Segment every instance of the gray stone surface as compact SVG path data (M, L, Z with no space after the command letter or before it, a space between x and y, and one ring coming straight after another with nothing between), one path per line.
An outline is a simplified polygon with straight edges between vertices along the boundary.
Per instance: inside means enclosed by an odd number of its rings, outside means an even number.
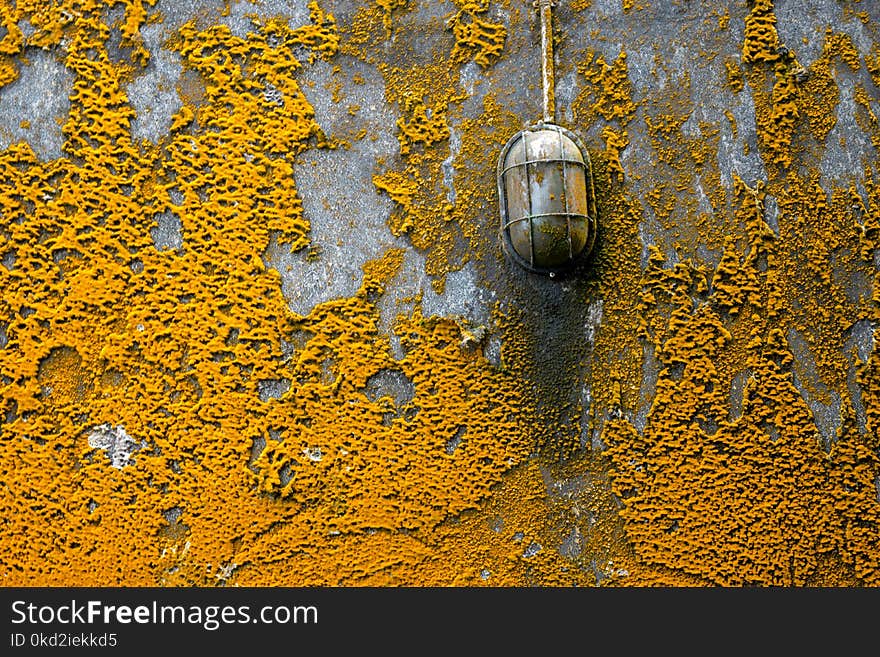
M167 33L167 27L163 25L147 25L141 31L145 46L152 54L146 69L136 76L126 89L127 95L137 115L132 124L132 135L136 140L145 139L155 143L164 135L168 133L173 115L182 107L182 100L177 92L176 87L183 72L181 57L175 52L163 47L164 38Z
M295 313L306 314L317 304L331 299L353 295L360 288L364 263L382 256L390 247L406 248L408 242L392 235L385 224L394 204L385 194L380 194L372 182L378 157L393 160L398 154L398 141L388 126L394 126L397 118L383 96L382 77L375 68L346 58L344 69L348 78L360 72L366 83L357 86L363 95L356 100L361 107L356 122L347 109L348 103L333 103L328 84L337 77L333 70L336 63L317 61L303 70L301 87L315 109L317 121L329 138L343 139L364 126L369 134L380 135L375 141L367 137L353 141L350 146L333 149L313 149L300 154L295 163L296 184L303 201L304 212L311 225L310 239L318 258L311 259L305 250L292 254L282 245L269 251L267 262L281 273L284 293Z
M69 105L68 97L72 87L73 77L54 53L34 49L28 51L28 62L20 65L18 78L0 91L0 148L5 149L11 144L23 140L28 142L39 157L45 161L60 157L63 138L60 122L67 116Z
M134 463L133 453L147 446L143 441L138 441L127 433L124 427L118 425L114 426L105 423L92 428L88 436L88 443L90 447L105 451L112 467L121 469Z
M172 212L165 212L155 217L156 227L151 230L151 236L157 249L162 250L170 249L175 250L183 248L183 243L182 224L180 218Z

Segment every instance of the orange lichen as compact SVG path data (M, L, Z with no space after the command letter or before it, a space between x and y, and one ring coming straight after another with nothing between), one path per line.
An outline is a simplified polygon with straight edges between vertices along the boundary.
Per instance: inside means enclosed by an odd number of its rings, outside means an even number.
M755 189L749 188L740 178L734 177L736 190L742 199L738 209L737 218L749 237L746 253L741 257L737 251L732 237L726 238L723 254L711 280L713 299L721 311L729 316L737 316L743 308L757 308L761 302L760 285L756 264L763 259L772 265L773 257L771 249L775 236L764 220L764 184L758 184ZM778 296L772 296L773 305L768 303L767 310L769 316L775 315Z
M857 110L855 116L857 122L864 132L870 136L872 145L876 148L880 148L880 121L872 106L872 99L866 88L860 85L856 85L854 92L854 100L857 106Z
M432 287L439 293L444 290L446 274L461 268L468 259L462 240L461 212L456 208L468 195L460 194L458 203L449 200L453 194L443 174L444 166L448 167L450 155L450 117L466 97L454 67L462 63L455 53L442 53L430 64L404 68L384 63L377 64L386 84L385 97L400 108L402 116L397 122L400 153L404 160L404 170L383 171L374 177L374 184L398 203L387 223L394 234L406 233L415 247L426 252L425 272L432 278ZM487 11L488 3L464 3L459 11ZM350 48L350 52L366 60L375 56L374 46L366 50ZM370 29L367 15L354 26L357 31Z
M726 192L721 184L716 159L720 130L715 124L693 120L694 108L691 99L691 78L686 72L676 82L673 89L661 100L652 100L644 115L653 154L657 161L651 172L651 187L643 196L643 200L669 233L677 248L697 249L699 244L712 245L711 248L721 248L720 241L716 243L716 231L707 229L707 225L725 219L720 212L710 217L703 208L708 200L713 212L725 206Z
M5 34L0 40L0 88L12 82L19 76L15 63L15 56L21 53L24 46L24 36L18 25L25 12L25 7L14 3L4 3L0 8L0 28Z
M383 10L383 14L382 19L386 30L389 34L391 30L392 13L395 9L406 8L409 0L376 0L376 4Z
M791 146L798 120L801 115L799 104L799 81L806 72L788 48L780 43L776 27L776 19L772 0L757 0L746 19L744 38L742 48L742 63L749 65L747 76L755 101L755 116L759 146L766 162L787 168L792 163ZM766 81L772 73L772 92L768 95L765 90Z
M459 130L461 143L452 163L455 171L455 186L456 192L454 206L446 208L447 216L455 221L455 226L459 228L467 246L466 253L471 254L470 261L477 262L497 247L496 243L488 243L480 221L467 221L468 217L485 217L487 180L493 182L498 154L506 141L519 128L518 117L505 108L494 93L487 93L484 98L482 112L471 118L462 118Z
M452 29L455 39L455 43L452 53L452 60L456 62L466 61L472 59L484 68L491 65L502 54L507 34L507 28L502 24L497 24L486 21L478 16L487 12L489 8L489 0L455 0L459 9L446 21L447 29Z
M703 274L688 261L665 269L663 255L654 249L645 273L641 313L644 317L643 337L654 343L661 368L656 391L643 433L623 419L611 420L604 429L614 467L613 488L624 503L622 515L640 565L656 571L689 574L706 584L804 585L832 576L828 569L841 545L829 537L843 538L842 563L852 564L857 577L869 584L877 575L863 560L876 546L871 531L852 532L841 525L854 522L848 514L858 508L860 521L876 522L878 502L870 500L867 485L876 474L876 464L857 443L841 439L827 457L819 441L808 407L791 382L792 357L781 329L775 326L784 298L776 271L779 248L763 218L762 193L738 183L741 213L749 245L738 259L732 239L708 289L702 284ZM728 392L736 376L743 376L741 409L728 409ZM785 463L768 477L763 463ZM839 486L844 478L855 490L844 494Z
M848 35L827 31L822 54L806 69L799 63L790 50L780 43L776 31L772 2L756 2L746 22L746 31L743 46L743 62L751 65L748 79L755 98L755 110L759 145L767 162L784 167L792 165L792 143L801 122L801 117L806 117L811 134L819 142L823 142L835 125L839 92L834 79L832 67L838 59L846 64L855 72L860 66L858 53ZM769 97L764 90L765 76L771 71L773 75L773 87Z
M852 71L858 70L860 66L858 53L848 35L830 32L826 34L822 55L814 61L807 70L804 82L798 86L798 103L809 121L810 130L817 141L824 141L836 123L836 111L839 100L839 91L834 80L832 67L837 59L848 65Z
M4 57L0 57L0 88L14 81L18 75L17 71L13 63Z
M730 124L732 134L734 139L737 139L739 133L738 129L738 125L735 117L730 110L725 110L724 114Z
M428 146L448 139L450 134L447 122L446 113L443 109L437 110L426 107L424 103L407 97L404 102L403 110L406 117L398 120L397 125L399 129L400 153L405 156L409 154L412 146L416 144L422 144Z
M735 93L740 92L744 86L744 79L742 70L737 62L733 58L725 60L726 82L727 86Z
M880 88L880 46L875 44L872 48L871 52L864 55L864 60L866 68L869 72L876 87Z
M756 102L756 120L759 145L765 153L768 161L784 166L791 165L791 144L796 124L800 115L800 111L797 103L798 93L796 82L797 72L783 62L777 62L774 70L775 80L768 104Z
M381 261L369 264L361 290L353 297L320 304L307 317L291 322L290 330L312 336L279 374L297 383L266 416L266 430L274 428L284 435L281 441L270 440L252 464L260 490L279 495L327 526L327 530L347 533L371 529L429 530L445 518L475 505L503 473L527 454L528 442L518 419L511 414L518 385L493 371L478 352L472 355L458 348L461 331L453 320L424 319L416 312L412 317L401 317L395 330L402 338L406 355L396 362L391 356L389 340L378 333L376 308L370 297L381 293L402 262L403 251L392 251ZM388 372L400 373L413 388L412 398L399 404L387 393L372 399L364 392L372 378ZM482 390L492 389L499 394L510 385L511 398L488 409L469 406L484 404ZM431 482L410 479L425 466L432 468ZM457 437L456 449L447 449L447 443ZM341 321L348 327L344 334L337 330ZM345 430L340 432L340 417L345 417Z
M622 182L624 177L624 171L620 161L620 153L629 143L628 137L626 131L619 133L614 130L610 126L606 126L602 132L602 137L606 143L606 157L609 163L609 168L615 175L619 183Z
M498 151L526 118L510 112L497 73L506 31L525 29L528 12L515 12L488 37L473 27L489 3L461 0L451 22L455 46L436 20L441 45L427 57L411 59L424 26L391 24L405 0L364 2L344 29L314 2L306 26L255 16L243 37L222 25L186 22L169 43L188 71L183 103L158 143L134 142L128 82L142 71L149 55L139 36L141 26L160 19L141 0L43 3L22 0L0 5L0 87L14 80L29 48L50 48L74 77L60 158L42 161L24 141L0 151L0 460L5 529L0 546L5 584L148 585L879 585L880 353L869 333L880 317L880 200L873 161L839 189L807 164L836 125L837 76L853 74L861 63L855 42L829 31L822 54L806 72L779 42L772 2L756 0L747 18L741 61L716 70L718 86L751 87L766 180L747 180L719 168L719 126L696 108L689 72L666 68L669 85L633 103L624 52L609 64L591 50L580 63L573 129L606 142L590 148L600 209L598 245L584 274L552 288L536 307L536 281L507 270L496 238L497 208L491 199ZM321 256L295 185L295 155L335 146L299 85L304 60L332 59L341 51L381 74L388 105L400 118L383 128L400 141L400 162L376 161L372 184L395 204L386 229L422 253L436 293L463 264L510 294L493 305L489 326L473 326L461 317L425 316L417 294L387 330L380 309L403 266L404 250L392 249L365 264L360 289L297 315L281 293L281 277L263 259L273 242L301 252L306 263ZM867 79L853 87L856 126L877 143L876 98ZM637 124L652 163L624 179L620 156ZM480 105L472 108L460 71L471 59L482 67ZM179 244L158 246L152 235L170 222L179 226ZM107 52L113 28L130 52L120 58ZM350 97L340 77L325 87L335 101ZM875 48L862 60L876 84L879 58ZM110 10L121 5L124 18L109 27ZM36 30L25 39L16 26L24 19ZM486 336L504 338L491 357ZM539 318L557 296L560 312ZM720 108L739 138L731 108Z
M407 177L405 173L393 171L389 171L381 175L373 176L373 182L377 189L381 190L387 193L391 199L408 210L413 199L418 189L417 182ZM396 235L404 234L405 230L400 228L396 229L392 227L392 232ZM413 223L409 222L406 227L411 227Z
M636 110L636 106L631 99L631 92L626 61L626 53L622 52L612 63L607 63L602 55L597 55L592 51L588 51L583 62L578 65L578 72L586 78L588 84L574 102L573 108L578 119L588 124L592 122L595 114L601 115L605 120L619 120L622 126L628 122Z
M122 68L107 58L99 15L81 23L66 47L67 63L75 73L62 159L42 164L25 143L9 148L0 155L0 207L4 216L2 251L15 253L14 266L0 268L5 345L0 354L2 385L4 508L11 510L2 550L6 583L149 584L221 584L231 580L256 581L269 571L288 583L326 581L328 570L320 565L297 570L294 558L278 573L271 563L335 536L360 555L340 578L383 573L382 557L373 554L386 532L435 529L445 518L477 505L502 475L530 454L535 433L520 378L490 366L479 347L461 348L462 330L455 321L412 314L399 317L397 329L407 355L393 361L387 336L378 334L376 300L401 263L399 250L365 267L364 284L355 296L321 304L305 318L291 314L281 292L279 276L260 259L273 234L298 250L308 245L308 223L294 188L289 154L328 145L295 78L303 46L308 57L332 56L338 42L332 17L311 4L312 23L293 30L275 19L238 38L222 25L200 30L191 22L180 27L173 46L206 83L202 103L180 110L160 148L141 150L131 142L130 123L134 115L120 81ZM370 397L371 380L386 371L399 372L413 387L412 399L397 406L387 394ZM184 238L182 248L158 250L149 234L163 214L176 216ZM136 451L114 468L97 445L114 449L115 441ZM278 399L261 394L266 381L289 380L288 390ZM285 339L298 344L291 358L283 352ZM19 478L24 463L39 464L32 474ZM295 538L280 548L279 537Z
M773 0L755 0L745 22L745 29L742 50L742 63L751 64L761 62L775 63L779 57L778 47L779 49L778 33L776 29L776 18L773 5Z
M849 358L842 329L869 312L864 297L855 302L843 291L844 282L865 276L867 266L849 256L857 252L869 262L876 252L876 204L837 190L828 193L816 184L816 173L802 177L771 172L771 182L748 186L734 174L733 185L738 201L730 229L723 234L719 264L710 268L687 258L669 262L658 247L650 245L637 308L638 336L659 363L659 376L643 428L621 418L617 409L634 407L635 383L618 368L605 398L612 413L604 426L603 443L612 445L613 488L623 505L624 528L636 554L625 558L628 584L779 584L827 582L873 584L878 572L868 564L878 547L877 457L872 451L873 434L857 427L851 408L840 409L841 426L832 437L820 437L812 403L832 404L828 390L846 390ZM767 161L785 164L801 153L795 140L801 116L809 118L812 135L822 140L834 124L834 105L821 102L836 93L823 79L824 67L839 58L854 71L858 64L848 38L828 34L824 56L813 66L818 78L810 96L798 83L809 78L792 55L779 46L771 3L757 3L752 11L743 57L755 98L762 149ZM713 179L713 148L705 137L695 142L681 131L690 109L672 99L660 112L647 109L645 118L659 162L667 167L643 196L667 229L679 231L681 222L671 220L684 191L695 182L686 152L700 165L703 185ZM804 354L793 355L788 330L805 337L816 372L803 365ZM876 407L876 385L862 364L860 387ZM793 473L769 482L764 470L781 459ZM775 197L778 228L772 230L766 218L768 188ZM699 222L698 244L711 244L713 238ZM870 101L856 88L856 103L869 109ZM763 91L768 75L776 88L769 94ZM742 402L730 400L731 390L739 388ZM713 135L711 126L699 125L702 135ZM624 335L623 323L610 321Z
M399 204L387 222L394 235L407 234L415 247L427 251L426 272L434 278L432 282L436 290L442 291L446 273L453 270L450 264L452 251L455 247L455 235L449 228L452 207L447 203L437 204L437 182L446 153L450 133L447 122L449 104L458 99L452 94L456 84L449 80L448 69L442 65L430 65L419 78L419 85L403 85L408 72L395 67L381 67L388 84L386 93L391 101L400 104L404 115L398 122L400 150L406 164L403 171L387 171L374 177L374 184Z

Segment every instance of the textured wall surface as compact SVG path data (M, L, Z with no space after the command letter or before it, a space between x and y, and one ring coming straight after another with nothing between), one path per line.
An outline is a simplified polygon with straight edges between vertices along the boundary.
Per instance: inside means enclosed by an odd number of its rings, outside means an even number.
M555 281L521 270L504 258L498 237L496 158L510 136L541 117L540 24L528 0L226 0L0 0L0 505L1 585L427 585L504 586L879 585L880 564L880 355L872 334L880 319L880 5L872 0L562 0L555 11L557 120L582 138L592 159L600 214L597 246L574 274Z

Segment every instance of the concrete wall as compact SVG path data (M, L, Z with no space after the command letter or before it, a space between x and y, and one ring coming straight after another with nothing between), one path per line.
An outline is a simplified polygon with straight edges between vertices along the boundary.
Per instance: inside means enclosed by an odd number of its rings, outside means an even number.
M286 2L61 1L52 6L20 1L0 5L0 487L8 529L1 540L3 584L116 585L878 585L880 466L876 280L880 231L876 154L880 143L880 10L874 2L563 0L555 10L557 120L584 140L593 164L600 216L596 247L574 272L555 281L524 271L504 258L498 237L497 158L507 139L541 115L540 26L530 1L331 0Z

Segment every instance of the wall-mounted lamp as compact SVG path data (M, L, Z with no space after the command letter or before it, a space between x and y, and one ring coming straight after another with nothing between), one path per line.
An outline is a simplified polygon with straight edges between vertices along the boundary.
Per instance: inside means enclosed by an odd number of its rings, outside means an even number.
M579 138L573 133L555 123L555 93L554 89L552 11L556 0L536 0L535 4L540 10L542 33L543 118L538 123L512 136L500 154L497 172L502 242L506 255L526 269L553 277L574 266L580 258L592 250L596 235L597 209L590 156Z

